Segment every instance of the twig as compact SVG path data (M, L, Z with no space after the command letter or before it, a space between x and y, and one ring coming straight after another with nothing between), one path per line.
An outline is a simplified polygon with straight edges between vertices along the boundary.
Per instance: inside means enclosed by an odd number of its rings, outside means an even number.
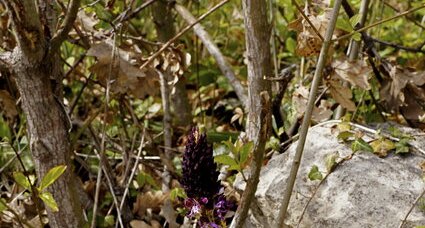
M304 215L310 203L318 191L320 187L328 177L336 168L346 161L347 161L352 158L352 157L354 153L351 154L344 158L339 162L335 163L334 167L330 170L328 172L325 176L319 183L314 190L312 194L305 205L298 221L297 228L299 227L302 221Z
M278 219L278 223L276 227L283 227L286 214L294 185L300 164L301 159L305 143L308 130L311 120L312 113L315 102L317 91L321 80L323 68L324 68L333 33L335 28L339 10L341 5L341 0L337 0L334 2L334 6L327 30L326 31L325 37L322 48L320 53L319 58L311 87L308 101L306 109L301 127L300 138L298 142L296 152L291 169L288 180L281 207L280 208Z
M422 192L416 199L410 208L408 212L408 214L407 212L404 218L399 226L399 228L402 228L411 212L412 212L415 206L418 202L425 194L425 190L422 191Z
M25 150L28 145L27 143L23 148L18 151L17 154L16 154L8 161L0 168L0 173L2 173L16 158ZM9 146L11 146L10 144Z
M127 14L127 11L116 18L113 22L118 21L121 23L125 21L129 20L133 18L141 11L145 8L147 7L156 1L157 0L149 0L147 1L138 7L133 11L129 14Z
M371 41L379 43L385 46L389 46L394 48L397 49L404 50L410 52L414 52L425 53L425 50L422 50L423 45L420 45L417 47L416 48L403 46L398 44L396 44L389 42L381 40L371 37Z
M84 83L82 87L77 94L77 95L73 101L70 107L68 112L68 116L71 116L78 102L78 101L81 97L84 90L87 86L91 79L93 75L94 74L90 74L88 78L87 78L85 83Z
M369 25L359 29L353 31L348 34L344 35L333 40L331 41L339 41L350 37L356 33L359 33L367 30L376 26L387 22L404 16L414 12L423 8L425 8L425 4L423 4L419 6L411 9L404 12L388 18L381 20Z
M59 48L63 41L67 38L68 34L72 28L75 20L77 16L78 11L81 0L71 0L69 4L68 10L66 14L65 18L59 29L53 37L52 36L50 47L50 53L55 53Z
M219 8L231 0L224 0L209 10L204 14L198 18L195 22L187 26L172 38L167 42L156 52L147 59L147 61L139 68L141 69L145 68L148 65L164 51L174 42L189 30L195 25L204 19Z
M219 49L210 36L205 30L202 25L198 24L193 26L194 33L198 36L205 46L209 52L214 58L218 66L225 77L229 80L230 84L234 89L239 99L243 105L246 110L247 106L248 98L246 88L242 85L240 81L236 76L233 70L224 57ZM190 24L194 24L196 21L195 17L182 5L176 4L174 9L182 16L184 20Z
M409 16L406 16L407 19L412 22L417 26L425 30L425 26L420 23ZM383 4L387 5L390 8L398 13L400 13L400 10L396 8L389 3L385 1L383 1Z
M246 220L251 203L255 195L256 190L259 182L259 177L262 165L265 150L265 146L269 130L269 123L271 116L270 109L270 98L268 92L264 91L260 93L261 101L261 110L258 121L260 128L257 140L256 139L253 151L253 161L251 164L251 174L249 178L244 192L241 199L241 203L232 222L231 227L237 228L241 228Z
M121 203L119 209L122 210L127 195L130 187L131 182L132 183L135 173L136 173L139 162L139 159L136 159L132 169L132 171L128 180L123 194ZM145 145L145 128L143 128L142 137L138 150L136 158L139 158L141 154Z
M97 212L99 201L98 203L100 191L102 180L101 182L102 176L102 168L99 167L97 176L95 193L94 200L93 211L92 215L91 228L95 228L96 226ZM100 161L99 164L101 163Z

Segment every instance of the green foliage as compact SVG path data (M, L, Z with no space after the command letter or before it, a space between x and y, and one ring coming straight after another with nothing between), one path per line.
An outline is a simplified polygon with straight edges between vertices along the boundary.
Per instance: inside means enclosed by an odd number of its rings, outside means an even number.
M156 182L151 175L145 172L141 171L136 177L137 184L138 184L140 189L141 188L147 184L151 186L156 190L160 189L160 188Z
M178 198L183 199L187 198L187 196L183 188L175 187L177 188L173 188L170 192L170 199L173 201L177 201L180 199Z
M43 191L44 190L49 186L55 182L64 172L66 170L67 166L63 165L59 165L49 170L48 173L42 178L39 188L38 186L39 191Z
M308 178L313 181L314 180L321 180L323 179L323 175L322 174L319 170L318 166L314 165L313 165L310 170L308 174Z
M6 210L7 208L7 203L5 199L1 198L0 199L0 213Z
M244 143L240 140L237 140L234 144L230 139L226 141L221 142L227 147L228 151L228 152L224 154L216 155L213 160L217 163L228 166L228 170L236 170L240 172L245 168L248 162L249 156L253 148L253 144L252 142Z
M46 205L54 211L56 212L60 210L59 209L55 200L50 192L44 191L45 192L41 192L38 196Z
M17 183L26 189L31 191L31 184L28 179L23 173L19 172L14 172L13 175L14 179L16 182Z
M351 147L352 151L355 152L362 150L362 151L373 152L373 148L366 142L361 138L357 138L352 142Z
M50 192L45 189L55 182L63 173L67 168L64 164L51 168L42 179L39 187L33 189L34 184L30 182L30 178L22 173L20 172L13 172L13 176L16 182L30 192L41 199L46 205L54 211L58 211L59 209L55 200Z

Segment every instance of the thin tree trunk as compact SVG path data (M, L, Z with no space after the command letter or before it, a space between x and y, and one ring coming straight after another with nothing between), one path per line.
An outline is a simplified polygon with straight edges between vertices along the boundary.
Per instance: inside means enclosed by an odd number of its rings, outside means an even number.
M174 18L171 10L173 5L163 0L159 0L152 4L152 13L154 20L158 41L165 43L173 37L175 36ZM192 122L191 108L188 100L186 88L186 80L183 75L176 84L175 87L175 93L171 97L171 108L174 115L174 121L177 126L181 126L185 127L191 124ZM168 75L164 75L168 78Z
M27 129L31 151L35 166L38 179L41 180L50 169L58 165L68 165L67 171L47 189L52 194L58 205L59 211L55 213L46 206L50 227L83 227L82 207L77 194L77 183L70 164L70 145L68 137L69 124L67 116L62 104L62 76L58 51L60 45L66 37L78 10L79 0L71 0L65 21L55 34L55 13L52 0L37 4L33 0L11 1L3 0L11 19L17 46L7 59L2 59L10 72L14 75L21 98L21 105L27 120Z
M50 78L52 69L58 68L59 63L57 59L50 60L46 59L35 65L24 63L27 61L19 61L14 70L16 82L21 96L22 107L27 119L27 129L30 142L30 147L37 172L37 176L41 179L50 169L58 165L67 165L68 167L64 175L57 180L48 190L53 196L57 203L59 208L59 212L53 212L47 207L50 227L81 227L83 223L82 216L82 209L77 194L77 184L70 165L70 146L68 136L68 130L66 114L60 101L53 92Z
M249 100L248 111L247 134L250 140L257 140L260 128L260 127L257 121L262 109L260 93L266 90L270 95L271 91L271 87L270 82L264 79L264 76L268 77L272 76L272 69L270 47L270 40L271 28L268 22L267 15L267 2L264 0L243 0L244 18L246 31L245 32L246 41L248 76L248 94Z
M251 173L248 179L246 188L241 198L243 201L239 206L231 226L233 228L242 228L247 217L251 202L254 197L259 181L259 176L263 160L265 143L268 137L269 131L271 125L270 98L271 88L270 81L265 80L263 76L270 77L272 74L272 70L270 46L270 36L271 32L267 17L267 2L264 0L243 0L243 5L245 24L245 31L248 68L248 98L249 103L248 110L247 134L250 140L254 141L255 148L253 154L254 160L250 166Z

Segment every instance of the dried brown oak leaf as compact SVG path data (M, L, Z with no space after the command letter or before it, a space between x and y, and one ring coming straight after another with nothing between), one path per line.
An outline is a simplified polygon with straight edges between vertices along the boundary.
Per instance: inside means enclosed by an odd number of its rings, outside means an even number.
M293 94L292 100L295 105L295 110L296 108L299 117L303 115L307 106L308 96L309 98L309 92L307 88L305 87L298 87ZM331 117L333 112L330 109L330 104L324 101L322 101L319 107L314 107L312 116L312 120L315 122L321 122L330 118Z
M147 192L138 194L136 201L133 205L133 213L138 215L142 218L145 214L147 209L150 208L154 211L158 212L160 211L165 199L167 198L167 195L162 192L163 191L159 191L151 192L153 191L149 191Z
M335 100L338 103L349 111L355 111L356 107L354 102L350 99L352 99L352 94L351 89L343 85L340 81L336 80L328 80L327 83L331 95Z
M89 70L97 75L97 77L102 86L106 86L108 79L110 84L111 92L122 94L126 93L134 96L137 98L143 98L147 95L153 95L158 93L159 89L158 76L153 68L146 68L142 70L138 68L137 64L132 63L137 61L137 54L125 51L115 46L115 53L113 56L113 45L109 42L103 42L92 45L87 54L87 55L96 57L97 61Z
M371 88L368 80L371 69L369 65L363 60L349 61L346 57L336 60L332 62L332 66L334 75L332 75L331 78L335 75L341 79L349 82L354 85L366 90L370 90Z
M309 57L307 56L319 55L322 44L322 41L318 34L314 30L308 22L304 19L300 17L294 21L293 21L288 24L288 28L294 30L298 33L297 38L296 54L300 56ZM324 36L327 27L330 19L328 11L325 10L325 12L317 16L313 15L309 15L308 18L322 37Z

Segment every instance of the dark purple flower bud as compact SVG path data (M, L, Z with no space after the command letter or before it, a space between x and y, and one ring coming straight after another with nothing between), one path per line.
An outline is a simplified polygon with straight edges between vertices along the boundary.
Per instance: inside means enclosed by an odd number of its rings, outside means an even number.
M218 180L219 173L217 170L217 165L214 163L212 146L208 144L205 133L200 134L198 129L194 127L188 137L182 165L183 174L182 183L188 197L198 199L205 197L208 199L213 199L215 195L219 192L221 186Z

